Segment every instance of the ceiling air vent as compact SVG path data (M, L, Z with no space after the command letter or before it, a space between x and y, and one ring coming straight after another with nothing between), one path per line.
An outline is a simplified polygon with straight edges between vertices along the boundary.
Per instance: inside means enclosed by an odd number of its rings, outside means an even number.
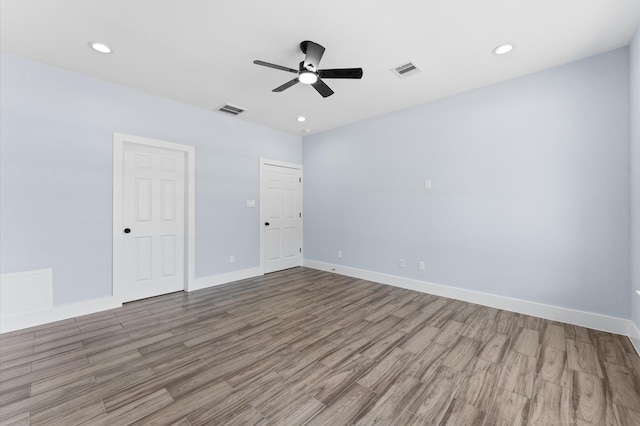
M245 109L240 107L229 104L225 104L219 108L218 107L218 111L226 113L231 115L236 116L246 111Z
M408 62L392 69L391 71L395 74L400 78L405 78L411 75L413 75L421 71L419 67L413 62Z

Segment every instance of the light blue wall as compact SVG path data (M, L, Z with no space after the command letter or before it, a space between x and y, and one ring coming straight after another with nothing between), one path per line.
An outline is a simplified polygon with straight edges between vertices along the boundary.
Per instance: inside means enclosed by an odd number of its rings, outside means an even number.
M305 258L537 302L626 318L630 313L629 97L629 57L627 47L578 62L304 138ZM426 261L426 272L418 272L418 260ZM432 191L424 190L424 179L432 180ZM398 258L406 259L406 269L398 268ZM343 250L343 259L336 258L337 249Z
M630 49L622 49L572 64L305 138L305 257L486 292L622 317L630 316L629 288L631 267L638 271L639 171L638 80L640 42L637 33ZM201 277L259 265L259 209L245 209L245 199L259 199L258 157L301 163L300 138L8 54L0 56L0 273L53 267L55 305L107 296L111 290L111 202L112 132L122 132L196 146L196 277ZM629 184L629 127L632 135L633 189ZM634 222L635 252L630 255L630 222ZM632 316L640 327L640 307L635 299ZM631 59L631 115L629 111L629 51ZM417 272L418 259L427 262L427 272ZM433 181L432 191L422 190L425 178ZM404 270L396 266L400 256L408 262ZM236 254L236 264L228 265L228 254ZM336 249L344 250L344 259L336 259ZM630 218L629 192L635 211ZM640 288L637 271L633 288Z
M631 115L631 202L632 214L631 218L632 236L632 247L631 258L633 290L640 290L640 27L638 27L629 49L630 55ZM633 301L632 306L632 312L631 316L637 327L640 328L640 297L634 292L631 296Z
M81 75L8 54L2 54L0 64L0 272L5 273L53 267L55 306L111 295L112 157L112 133L117 132L194 145L196 150L196 278L259 265L259 209L246 209L246 199L259 200L259 157L301 163L301 137L284 133ZM229 254L236 254L236 264L228 264Z

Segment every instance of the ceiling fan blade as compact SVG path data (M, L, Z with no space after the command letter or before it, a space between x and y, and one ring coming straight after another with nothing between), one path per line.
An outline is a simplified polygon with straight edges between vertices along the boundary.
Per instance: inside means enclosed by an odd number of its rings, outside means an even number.
M321 78L331 78L354 79L361 79L363 74L362 68L347 68L343 69L333 69L319 70L318 73Z
M270 63L259 60L254 60L253 62L254 64L263 66L280 70L294 73L298 74L298 70Z
M309 41L305 41L306 44L305 51L306 54L304 62L304 67L307 69L315 72L318 69L319 63L324 53L325 49L324 47L316 43Z
M298 83L299 82L298 78L296 78L292 80L272 90L274 92L281 92L290 87Z
M330 88L320 79L319 79L314 83L311 85L325 98L334 94L334 91Z

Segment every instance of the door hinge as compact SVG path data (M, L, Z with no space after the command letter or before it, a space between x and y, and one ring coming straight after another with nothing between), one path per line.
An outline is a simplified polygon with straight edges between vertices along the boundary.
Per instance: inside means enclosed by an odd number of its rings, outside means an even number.
M302 249L300 247L299 250L300 254L302 251Z
M300 211L299 216L301 219L301 213Z
M301 178L299 178L299 182L301 183Z

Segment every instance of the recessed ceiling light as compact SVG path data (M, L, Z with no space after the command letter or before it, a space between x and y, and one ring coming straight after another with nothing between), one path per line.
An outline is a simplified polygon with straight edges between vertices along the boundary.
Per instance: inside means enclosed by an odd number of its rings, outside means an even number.
M514 48L513 44L509 43L505 43L500 45L493 49L492 53L496 55L502 55L508 53Z
M91 48L100 53L107 54L112 53L112 49L104 43L92 41L88 43Z
M310 133L311 133L311 129L307 128L306 127L303 131L303 133L307 134Z
M297 121L299 122L303 122L307 120L306 119L304 116L301 116L297 117Z
M302 72L301 72L298 78L299 81L304 84L312 84L316 82L318 78L318 76L313 72L308 71L304 71Z

